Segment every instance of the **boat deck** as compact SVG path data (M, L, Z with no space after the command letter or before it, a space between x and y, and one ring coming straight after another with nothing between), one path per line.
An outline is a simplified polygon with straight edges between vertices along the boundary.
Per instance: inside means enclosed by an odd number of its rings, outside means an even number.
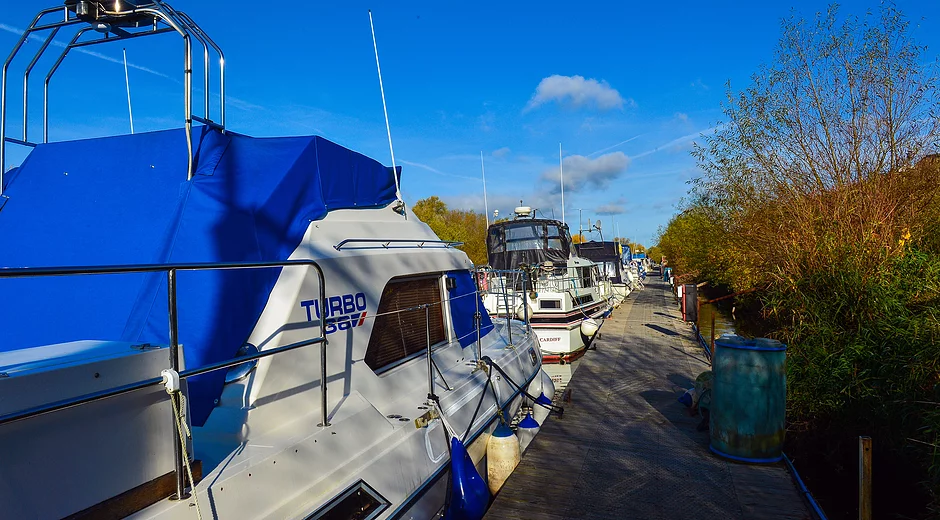
M602 329L594 351L587 352L569 384L570 402L564 402L564 417L550 417L491 506L486 519L669 519L680 518L713 519L813 519L784 465L759 466L730 463L708 452L708 433L695 431L700 418L691 416L677 399L709 365L690 328L683 323L667 285L651 277L645 288L629 298Z

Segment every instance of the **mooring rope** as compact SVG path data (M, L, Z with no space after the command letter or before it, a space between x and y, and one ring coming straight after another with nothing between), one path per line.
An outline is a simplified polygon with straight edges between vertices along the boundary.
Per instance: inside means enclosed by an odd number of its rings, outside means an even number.
M185 468L187 474L191 485L193 502L195 503L195 510L197 515L197 519L202 520L201 512L196 494L196 485L194 480L187 450L187 438L191 438L191 431L184 420L180 410L186 408L186 399L183 393L179 391L172 392L169 391L171 398L170 400L173 408L177 429L182 450L182 456ZM176 399L173 398L174 394L178 394L180 399L180 406L177 406Z

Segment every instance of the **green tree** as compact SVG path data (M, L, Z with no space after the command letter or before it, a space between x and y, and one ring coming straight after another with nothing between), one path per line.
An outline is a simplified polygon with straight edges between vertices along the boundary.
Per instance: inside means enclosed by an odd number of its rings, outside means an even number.
M703 173L693 184L692 197L662 231L658 244L677 273L724 283L736 289L762 288L754 297L766 333L787 343L788 441L798 459L820 461L814 471L821 480L851 479L855 437L870 434L881 442L875 463L907 468L895 476L906 479L897 489L911 494L923 482L932 494L935 514L940 510L940 379L940 211L940 168L935 159L924 157L936 150L940 131L937 66L911 36L907 19L890 3L885 3L864 17L841 17L835 6L807 21L795 15L783 21L782 35L773 60L759 69L743 92L728 88L724 123L693 152ZM889 507L923 499L910 494L881 502L875 517L913 516Z
M418 201L412 208L412 213L431 228L440 239L463 242L459 248L467 253L473 263L482 266L487 263L486 239L486 220L483 214L470 211L448 209L446 204L435 195Z
M737 256L761 279L743 280L744 285L765 282L788 283L789 275L813 258L826 261L844 253L835 251L846 241L864 241L868 249L881 249L896 242L901 234L915 226L913 211L924 206L933 194L924 179L898 174L912 167L924 154L936 148L940 125L936 69L908 32L909 22L890 4L865 17L839 18L836 5L808 21L794 15L782 23L782 35L773 61L753 75L751 85L739 93L727 88L726 121L693 152L704 174L694 183L695 206L707 209L740 252Z

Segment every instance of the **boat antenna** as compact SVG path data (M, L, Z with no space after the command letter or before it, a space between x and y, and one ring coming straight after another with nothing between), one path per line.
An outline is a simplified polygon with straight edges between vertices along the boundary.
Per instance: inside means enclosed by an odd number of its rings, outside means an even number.
M130 123L130 130L131 134L134 134L134 128L132 108L131 101L131 97L129 85L128 66L127 67L126 47L123 50L123 58L125 77L127 97L129 115Z
M561 190L562 218L562 222L566 223L565 216L564 191L563 163L562 156L562 143L559 143L559 156L560 168Z
M369 16L378 75L385 119L391 157L393 174L396 188L396 197L398 201L402 203L402 214L407 218L404 208L404 203L401 194L399 181L393 148L386 102L378 53L376 39L374 31L374 25L371 10L368 10Z
M484 205L484 215L486 219L486 227L488 228L489 224L488 221L488 216L489 214L488 209L486 189L484 158L482 149L480 153L481 159L481 167L483 183Z

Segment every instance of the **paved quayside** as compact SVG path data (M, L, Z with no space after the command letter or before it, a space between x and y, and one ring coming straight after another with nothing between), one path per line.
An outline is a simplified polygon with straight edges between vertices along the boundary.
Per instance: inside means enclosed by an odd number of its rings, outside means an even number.
M651 277L645 289L635 292L603 327L595 350L587 352L569 385L572 394L562 417L551 416L490 508L486 519L704 519L812 519L784 465L758 466L730 463L708 452L708 433L695 431L700 418L690 416L677 398L708 365L689 327L682 323L671 293L663 282Z

